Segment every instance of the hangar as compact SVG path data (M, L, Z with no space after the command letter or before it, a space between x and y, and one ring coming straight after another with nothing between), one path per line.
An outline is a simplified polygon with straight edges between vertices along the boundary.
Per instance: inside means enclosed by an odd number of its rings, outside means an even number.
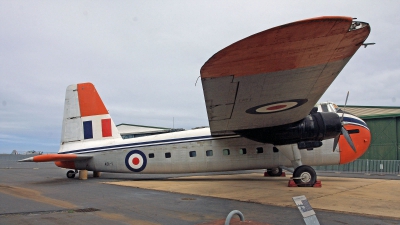
M341 109L362 119L367 123L371 133L371 143L368 150L359 158L353 162L347 164L337 165L319 166L313 167L318 171L345 172L355 173L376 174L382 175L387 174L396 175L400 176L400 107L376 106L360 106L348 105L345 109L343 105L338 105Z
M369 148L366 152L360 159L389 160L400 160L400 149L399 151L400 143L400 107L374 106L347 106L344 110L364 120L367 124L370 129L372 137L371 144ZM338 107L345 108L342 105Z

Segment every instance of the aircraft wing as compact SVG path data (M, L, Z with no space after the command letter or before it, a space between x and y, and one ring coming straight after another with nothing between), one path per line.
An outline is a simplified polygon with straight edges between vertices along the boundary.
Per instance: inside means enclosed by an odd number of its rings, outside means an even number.
M353 21L351 17L335 17L314 18L291 23L260 32L239 41L223 49L212 56L201 68L201 76L210 127L212 135L222 135L235 133L235 131L242 130L276 126L296 122L306 117L323 94L343 68L367 38L370 32L370 27L368 23Z

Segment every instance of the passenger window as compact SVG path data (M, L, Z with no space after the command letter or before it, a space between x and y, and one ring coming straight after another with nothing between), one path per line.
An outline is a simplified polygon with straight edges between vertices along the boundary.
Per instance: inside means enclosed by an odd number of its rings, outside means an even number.
M154 158L154 153L149 153L149 158Z
M247 152L246 148L241 148L239 151L240 154L246 154Z
M256 150L257 154L263 153L263 148L261 147L257 147Z
M223 155L230 155L230 150L228 149L223 149Z
M196 151L190 151L189 154L190 157L196 157Z
M165 158L171 158L171 154L172 153L169 152L165 153Z
M213 156L213 151L211 150L207 150L206 152L206 156Z

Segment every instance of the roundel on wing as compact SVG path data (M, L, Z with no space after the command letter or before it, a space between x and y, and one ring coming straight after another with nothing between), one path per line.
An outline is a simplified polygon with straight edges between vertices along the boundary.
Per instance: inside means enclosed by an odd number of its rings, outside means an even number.
M291 99L293 100L288 100L270 103L256 106L246 110L246 113L253 114L263 114L279 112L291 109L298 107L302 105L308 101L307 99Z
M147 164L147 159L144 153L138 150L132 150L126 155L125 160L125 164L128 169L134 172L140 172L144 170Z

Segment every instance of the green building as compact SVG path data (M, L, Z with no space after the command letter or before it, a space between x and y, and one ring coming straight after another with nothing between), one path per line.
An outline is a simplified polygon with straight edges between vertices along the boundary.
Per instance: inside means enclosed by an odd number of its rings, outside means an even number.
M370 129L372 137L371 144L369 148L366 152L360 159L387 160L400 160L400 107L369 106L346 106L345 111L359 117L365 121ZM339 106L339 107L343 109L343 106Z

